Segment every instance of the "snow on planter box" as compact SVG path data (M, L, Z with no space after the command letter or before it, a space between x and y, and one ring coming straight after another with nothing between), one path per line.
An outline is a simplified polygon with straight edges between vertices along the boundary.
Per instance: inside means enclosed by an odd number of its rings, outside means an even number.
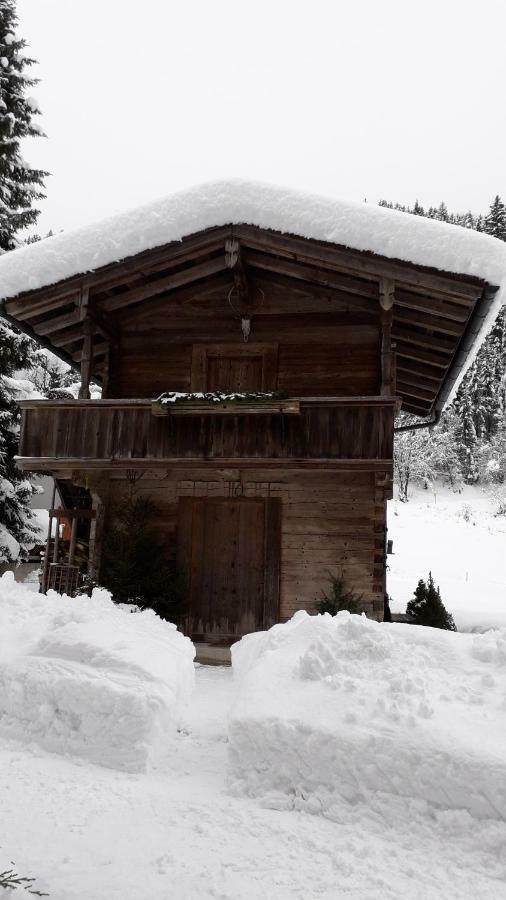
M34 593L15 583L11 572L0 577L0 736L36 744L50 751L82 758L106 766L133 772L143 771L160 757L167 742L175 731L180 715L192 692L194 683L194 647L190 640L178 632L175 625L161 620L151 610L131 612L114 604L105 590L94 590L93 595L70 598L50 591L46 596Z
M277 808L300 808L338 818L343 802L391 801L392 795L416 802L425 801L441 809L464 809L477 818L506 819L506 629L478 635L461 634L413 625L379 623L343 611L336 616L312 616L300 611L287 623L274 626L269 631L248 635L232 647L233 668L240 685L230 717L229 781L233 792L257 797Z

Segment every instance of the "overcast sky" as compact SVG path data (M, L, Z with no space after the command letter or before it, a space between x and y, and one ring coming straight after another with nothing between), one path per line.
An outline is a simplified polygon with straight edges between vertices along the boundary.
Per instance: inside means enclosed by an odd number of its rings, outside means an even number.
M70 228L210 178L244 176L371 203L383 197L405 203L438 204L443 198L454 211L486 211L495 193L506 195L506 0L18 0L19 32L29 43L41 82L32 92L40 103L47 140L29 140L22 150L30 163L52 171L38 230Z

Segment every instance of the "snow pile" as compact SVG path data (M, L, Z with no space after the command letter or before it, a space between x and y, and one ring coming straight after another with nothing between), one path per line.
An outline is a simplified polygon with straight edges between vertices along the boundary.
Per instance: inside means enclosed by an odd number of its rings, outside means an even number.
M481 635L459 634L409 625L379 623L344 612L336 616L310 616L301 610L290 622L244 638L232 648L234 670L239 678L239 692L230 717L230 784L234 792L263 798L264 803L279 808L301 808L339 818L342 802L392 803L394 796L420 808L463 809L476 818L506 819L506 629Z
M143 771L158 758L169 736L174 733L181 713L190 697L194 681L194 645L176 630L175 626L160 619L150 610L133 614L113 604L107 591L95 590L92 596L71 598L51 592L46 596L33 593L14 581L12 573L5 573L0 580L0 732L2 736L35 743L47 750L132 772Z

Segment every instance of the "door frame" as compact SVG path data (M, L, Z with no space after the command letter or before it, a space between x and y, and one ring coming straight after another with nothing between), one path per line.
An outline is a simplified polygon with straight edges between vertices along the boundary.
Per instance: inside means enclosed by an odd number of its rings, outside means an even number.
M225 358L229 356L256 357L262 357L262 391L273 391L277 390L278 372L278 344L261 342L242 343L234 342L222 342L218 343L193 343L190 387L191 391L207 391L207 379L208 359L212 357Z
M279 621L280 611L281 565L281 542L282 502L280 498L215 496L210 497L205 496L186 496L178 498L177 523L176 539L177 543L177 569L186 579L186 592L188 608L184 617L184 632L191 635L191 626L194 616L190 607L192 595L192 586L191 582L194 527L194 510L197 503L217 504L224 501L229 502L246 503L250 502L263 503L264 509L264 556L262 629L266 630ZM240 634L228 635L231 641L240 639ZM208 637L212 639L213 635L209 633ZM200 640L207 636L203 635Z

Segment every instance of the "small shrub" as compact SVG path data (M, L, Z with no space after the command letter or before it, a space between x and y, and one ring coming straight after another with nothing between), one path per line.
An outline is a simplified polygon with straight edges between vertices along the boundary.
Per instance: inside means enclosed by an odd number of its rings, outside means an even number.
M330 575L330 589L327 593L323 592L321 598L316 601L316 611L321 614L328 613L334 617L338 612L345 610L351 613L360 614L362 610L361 603L362 598L351 591L346 589L343 577Z
M407 603L406 615L410 617L415 624L453 631L457 631L452 615L448 613L441 599L439 588L435 586L431 573L429 573L428 583L421 578L414 593L414 598Z
M167 558L156 532L157 511L149 498L135 496L135 492L131 492L118 503L112 511L110 522L106 532L100 570L99 584L110 591L115 602L134 603L140 606L152 608L161 618L171 621L178 621L184 611L185 599L185 588L184 581Z

